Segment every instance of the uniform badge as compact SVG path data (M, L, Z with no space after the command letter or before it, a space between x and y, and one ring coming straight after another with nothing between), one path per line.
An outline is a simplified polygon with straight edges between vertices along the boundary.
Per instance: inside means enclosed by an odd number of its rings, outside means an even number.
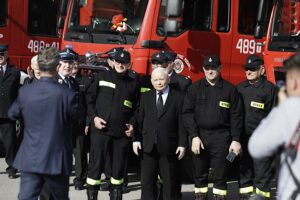
M124 56L123 52L120 56L123 58Z
M249 63L251 63L252 62L250 58L248 62Z
M209 58L209 62L212 62L212 58Z

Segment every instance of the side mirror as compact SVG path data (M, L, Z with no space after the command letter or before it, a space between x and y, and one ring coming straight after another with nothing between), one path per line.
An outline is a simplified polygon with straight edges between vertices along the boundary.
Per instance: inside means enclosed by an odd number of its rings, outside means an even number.
M180 17L182 8L182 0L169 0L167 1L166 12L166 16L169 17Z
M259 24L257 24L255 28L254 37L255 39L259 39L263 38L264 32L263 26Z
M60 16L57 21L57 25L56 26L57 30L62 29L64 26L65 18L61 16Z
M60 2L59 9L59 13L57 14L64 16L68 15L67 14L67 10L68 0L61 0Z
M167 33L178 33L179 31L179 22L177 20L171 19L166 19L164 23L164 32Z

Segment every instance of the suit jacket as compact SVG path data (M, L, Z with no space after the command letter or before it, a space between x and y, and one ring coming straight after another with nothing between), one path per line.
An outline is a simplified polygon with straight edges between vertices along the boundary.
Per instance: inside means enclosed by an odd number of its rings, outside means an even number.
M8 110L11 105L16 98L17 96L20 85L20 72L18 69L11 65L7 65L7 67L4 75L2 79L0 76L0 118L8 118Z
M157 149L159 153L168 155L175 154L177 147L180 146L186 147L187 143L187 137L182 121L182 116L183 95L179 92L170 88L169 93L166 100L162 114L159 117L157 113L156 102L156 90L152 90L146 93L142 94L140 104L140 108L138 116L138 124L139 130L134 140L138 141L142 141L142 147L144 152L151 152L155 143L155 138L157 134Z
M24 86L20 89L18 97L9 110L9 117L15 120L23 118L25 124L24 137L14 162L13 166L22 171L27 172L56 175L57 174L64 174L68 175L70 173L72 164L72 135L70 129L71 121L75 120L81 111L75 99L75 93L69 89L58 84L54 79L42 77L40 80Z
M170 81L169 86L172 88L184 93L185 94L187 90L187 89L191 84L192 83L191 79L180 74L177 74L174 70L172 74L170 77Z

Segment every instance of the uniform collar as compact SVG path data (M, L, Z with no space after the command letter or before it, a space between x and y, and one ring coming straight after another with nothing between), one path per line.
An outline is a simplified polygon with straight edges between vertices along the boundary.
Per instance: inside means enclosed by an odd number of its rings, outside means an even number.
M223 80L221 76L220 75L219 79L214 86L219 87L219 88L223 87ZM204 78L205 82L205 86L213 86L205 79L207 78Z
M260 80L253 84L252 84L248 81L246 82L245 87L254 86L252 87L258 88L265 83L266 79L265 75L264 77L263 75Z

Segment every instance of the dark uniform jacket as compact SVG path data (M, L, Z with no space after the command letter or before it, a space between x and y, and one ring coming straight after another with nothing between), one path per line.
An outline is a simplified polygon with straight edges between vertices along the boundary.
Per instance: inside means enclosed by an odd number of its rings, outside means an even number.
M7 67L5 73L3 77L0 75L0 118L8 118L8 110L11 105L16 98L17 96L20 85L20 72L18 69L11 65L7 65Z
M232 140L239 141L242 130L243 124L243 112L242 103L239 95L235 87L230 83L220 78L214 87L210 85L205 78L203 78L190 86L187 92L184 103L183 110L183 117L184 125L190 137L195 137L200 135L202 131L211 131L216 130L225 131L230 133Z
M115 136L126 136L124 132L128 129L126 126L126 122L136 126L136 119L134 116L135 111L136 111L139 93L139 83L135 76L131 76L131 74L127 72L124 74L119 74L114 70L112 71L103 71L95 75L90 87L88 102L88 115L91 116L92 126L92 132L99 132L110 135ZM95 116L97 116L103 119L107 122L105 129L100 130L95 128L93 120Z
M176 89L181 92L185 93L186 92L188 87L190 86L192 82L191 79L180 74L177 74L174 70L170 77L170 81L169 86L174 89Z
M250 84L248 80L240 83L237 87L239 93L240 93L243 100L245 113L245 134L248 135L252 134L263 118L265 118L271 110L275 104L276 96L276 90L275 86L264 77L260 81L254 84Z
M71 120L77 119L80 111L75 99L75 93L65 87L61 87L56 81L51 78L42 78L34 83L21 87L18 97L9 110L9 117L15 120L23 118L25 124L24 137L14 162L13 166L18 169L24 172L29 172L54 175L57 174L68 174L71 172L72 162L72 136L70 129Z
M187 143L187 137L182 121L182 107L184 96L179 92L170 88L163 110L162 114L158 116L156 104L156 90L152 90L142 95L140 103L140 107L138 117L138 124L139 130L135 139L135 141L142 141L143 151L148 153L152 151L155 142L157 142L157 149L159 153L164 154L175 154L176 148L179 146L186 147Z

